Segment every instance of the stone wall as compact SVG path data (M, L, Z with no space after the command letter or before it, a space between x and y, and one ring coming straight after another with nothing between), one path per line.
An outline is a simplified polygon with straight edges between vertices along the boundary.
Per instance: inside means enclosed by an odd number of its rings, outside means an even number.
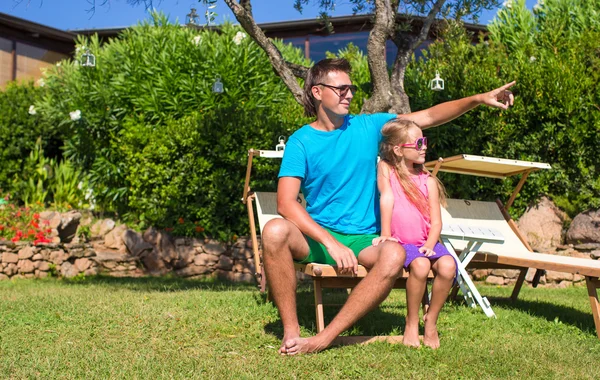
M21 242L0 241L0 280L15 278L43 278L53 274L69 278L81 275L92 275L101 274L118 277L138 277L148 275L161 275L169 273L184 277L197 277L214 276L233 281L254 282L254 261L252 251L246 238L241 238L233 244L229 245L206 239L182 238L174 238L164 232L150 229L143 235L125 227L114 226L102 239L97 235L89 242L54 243L33 245Z

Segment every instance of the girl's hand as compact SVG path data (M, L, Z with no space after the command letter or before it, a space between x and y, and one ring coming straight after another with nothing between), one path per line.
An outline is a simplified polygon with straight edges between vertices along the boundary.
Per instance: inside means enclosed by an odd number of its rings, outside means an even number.
M379 236L381 237L374 238L372 241L372 245L375 246L385 241L389 241L398 242L398 240L390 236Z
M431 248L424 246L418 249L420 253L422 253L427 257L429 257L435 255L435 252Z

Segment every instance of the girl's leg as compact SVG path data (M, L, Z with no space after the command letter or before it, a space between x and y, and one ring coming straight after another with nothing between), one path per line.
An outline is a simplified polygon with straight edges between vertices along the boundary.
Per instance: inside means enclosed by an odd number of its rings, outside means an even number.
M418 329L419 329L419 311L422 298L425 291L427 278L431 268L431 264L428 258L422 257L418 257L409 264L409 274L406 287L407 311L406 324L403 339L403 344L419 348L420 344Z
M436 260L432 266L435 277L432 288L432 295L429 308L427 313L424 317L425 327L424 344L433 349L437 349L440 345L437 328L437 322L439 314L446 300L454 279L456 272L456 264L452 256L446 255Z

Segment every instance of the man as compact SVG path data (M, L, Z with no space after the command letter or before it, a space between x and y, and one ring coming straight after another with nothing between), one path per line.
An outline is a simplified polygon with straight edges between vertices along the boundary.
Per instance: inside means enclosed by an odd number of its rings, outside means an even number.
M277 203L281 218L272 220L265 226L262 234L264 263L269 289L281 316L285 333L279 353L289 355L322 351L329 346L336 337L384 300L401 272L405 257L404 249L396 242L387 241L373 247L371 243L379 228L379 214L376 185L376 167L378 147L383 124L398 115L389 114L349 115L349 108L355 89L349 78L350 64L344 59L326 59L317 63L309 70L304 87L303 102L307 116L316 116L316 120L295 132L287 143L279 175ZM357 273L358 263L370 269L368 275L356 286L343 307L333 320L321 333L309 338L300 338L296 307L296 282L294 261L326 263L336 265L345 273ZM507 89L512 86L513 82L490 92L440 104L425 110L400 116L415 122L424 129L446 123L481 104L504 109L513 104L514 98ZM301 189L307 202L306 209L297 202L297 197Z

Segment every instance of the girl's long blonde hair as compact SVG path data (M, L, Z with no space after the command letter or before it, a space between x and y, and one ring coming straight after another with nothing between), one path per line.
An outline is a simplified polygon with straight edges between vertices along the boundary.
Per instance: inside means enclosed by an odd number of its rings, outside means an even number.
M384 125L381 132L383 137L380 146L380 158L393 168L401 186L409 201L424 215L430 216L429 205L427 199L410 178L408 173L402 169L400 158L394 152L394 147L401 144L410 143L409 138L409 130L412 128L421 128L414 122L409 120L397 119L393 119ZM444 185L435 177L437 183L439 192L439 201L442 206L446 207L446 197ZM424 172L429 173L424 166L415 164L414 168L420 174Z

